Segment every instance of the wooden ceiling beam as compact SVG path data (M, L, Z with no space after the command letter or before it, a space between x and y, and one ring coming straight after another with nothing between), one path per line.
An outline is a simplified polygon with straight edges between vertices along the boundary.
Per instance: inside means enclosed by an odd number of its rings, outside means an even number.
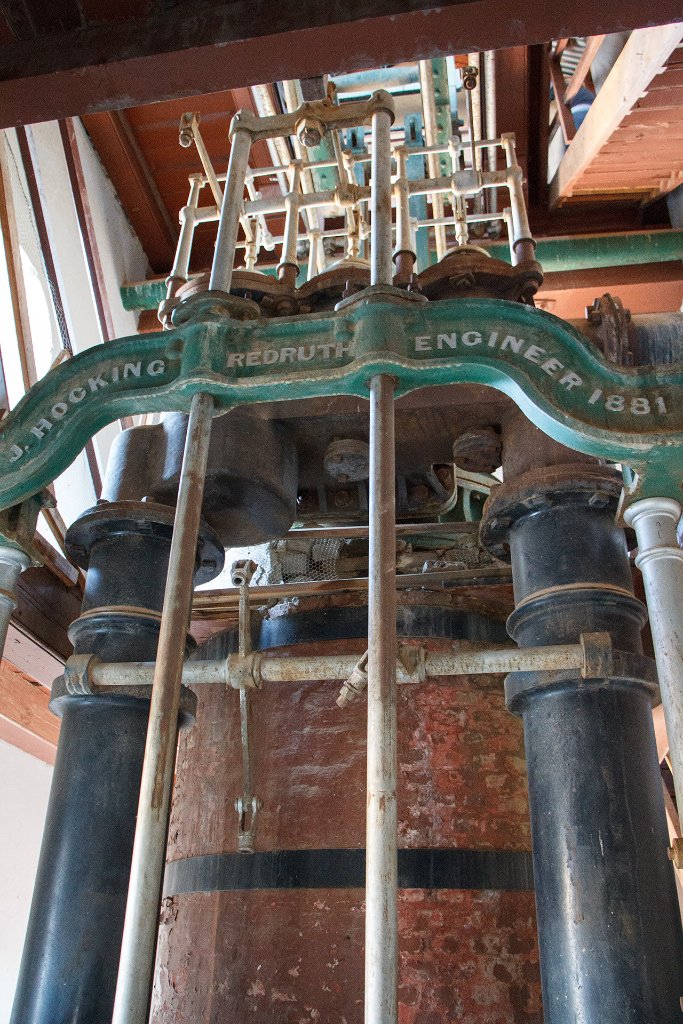
M190 19L185 4L153 14L7 44L0 48L0 127L11 126L291 78L313 78L326 73L340 73L421 58L545 42L560 37L592 35L672 22L680 17L680 0L663 0L647 5L635 0L581 0L569 5L563 0L548 0L540 5L530 5L527 0L355 0L321 5L318 0L285 0L275 5L269 0L234 0L194 9Z
M0 664L0 738L50 764L54 764L60 721L49 709L50 694L48 690L17 669L7 661L3 660Z

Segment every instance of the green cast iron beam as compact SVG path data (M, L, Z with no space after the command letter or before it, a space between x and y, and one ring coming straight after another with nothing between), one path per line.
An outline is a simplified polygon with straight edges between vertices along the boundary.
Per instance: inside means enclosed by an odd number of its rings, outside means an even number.
M617 234L574 236L540 239L537 243L536 257L546 273L634 265L683 260L683 230L672 230L666 229L652 232L636 232ZM509 245L505 242L485 245L492 256L510 262Z
M339 395L368 396L367 380L380 372L395 376L397 397L422 387L463 383L486 384L508 395L538 427L567 447L625 464L636 476L630 488L632 499L650 495L680 497L683 468L683 366L621 368L609 363L572 327L551 314L522 304L484 299L453 300L425 303L389 299L381 289L368 289L352 304L337 312L257 321L234 321L209 297L197 297L184 308L186 319L170 331L126 338L87 350L49 372L24 398L0 425L0 509L17 503L42 489L66 468L100 428L122 416L154 411L188 410L194 393L212 393L218 412L242 405Z

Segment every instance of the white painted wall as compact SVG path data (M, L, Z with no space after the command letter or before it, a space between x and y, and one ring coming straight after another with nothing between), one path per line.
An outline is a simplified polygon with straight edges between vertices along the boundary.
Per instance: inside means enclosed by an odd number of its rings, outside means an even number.
M30 126L29 138L74 354L103 342L91 287L57 121ZM125 310L120 299L120 286L127 281L144 279L148 270L148 261L139 241L129 224L114 188L81 124L76 121L76 134L111 315L115 337L123 337L137 333L137 314ZM85 455L81 453L76 462L55 483L59 511L67 525L94 502ZM94 443L102 476L105 472L109 450L120 429L117 421L95 435Z
M2 824L0 831L0 906L2 910L2 923L0 927L0 1024L8 1024L10 1016L32 895L52 775L52 768L36 758L0 740L0 813Z

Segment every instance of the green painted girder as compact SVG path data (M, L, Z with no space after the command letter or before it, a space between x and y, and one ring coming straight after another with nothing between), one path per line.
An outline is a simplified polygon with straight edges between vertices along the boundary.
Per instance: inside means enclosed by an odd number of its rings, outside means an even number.
M427 303L395 301L380 289L368 289L355 303L337 312L257 321L233 321L208 297L191 299L186 309L187 321L169 331L125 338L86 350L45 375L0 425L0 508L9 507L40 491L66 468L98 430L121 416L158 411L189 410L192 395L204 391L214 396L218 413L238 406L337 395L368 397L368 378L382 372L394 375L398 397L421 387L462 383L485 384L509 395L540 429L570 448L624 464L637 476L630 486L630 497L663 496L680 497L683 468L683 366L623 368L610 364L573 328L552 314L520 304L488 299L449 300Z
M683 229L663 229L651 232L639 232L558 238L538 239L536 257L546 272L554 272L631 265L645 265L658 262L673 262L683 260ZM157 309L166 294L165 280L159 279L122 286L120 290L123 306L128 310ZM483 243L491 256L510 263L510 250L507 242ZM425 269L429 261L417 263L420 269ZM411 206L411 215L416 215L415 208ZM416 199L424 197L411 197L411 205ZM411 156L408 160L422 160Z

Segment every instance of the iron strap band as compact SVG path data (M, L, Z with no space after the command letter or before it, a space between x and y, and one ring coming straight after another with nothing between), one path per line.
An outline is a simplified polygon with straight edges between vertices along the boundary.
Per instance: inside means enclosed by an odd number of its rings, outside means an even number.
M166 867L163 897L199 892L288 889L363 888L365 884L365 849L312 849L259 852L249 855L232 853L198 856L170 862ZM398 850L398 888L403 889L496 890L529 891L534 889L531 853L524 851L503 851L423 848Z

